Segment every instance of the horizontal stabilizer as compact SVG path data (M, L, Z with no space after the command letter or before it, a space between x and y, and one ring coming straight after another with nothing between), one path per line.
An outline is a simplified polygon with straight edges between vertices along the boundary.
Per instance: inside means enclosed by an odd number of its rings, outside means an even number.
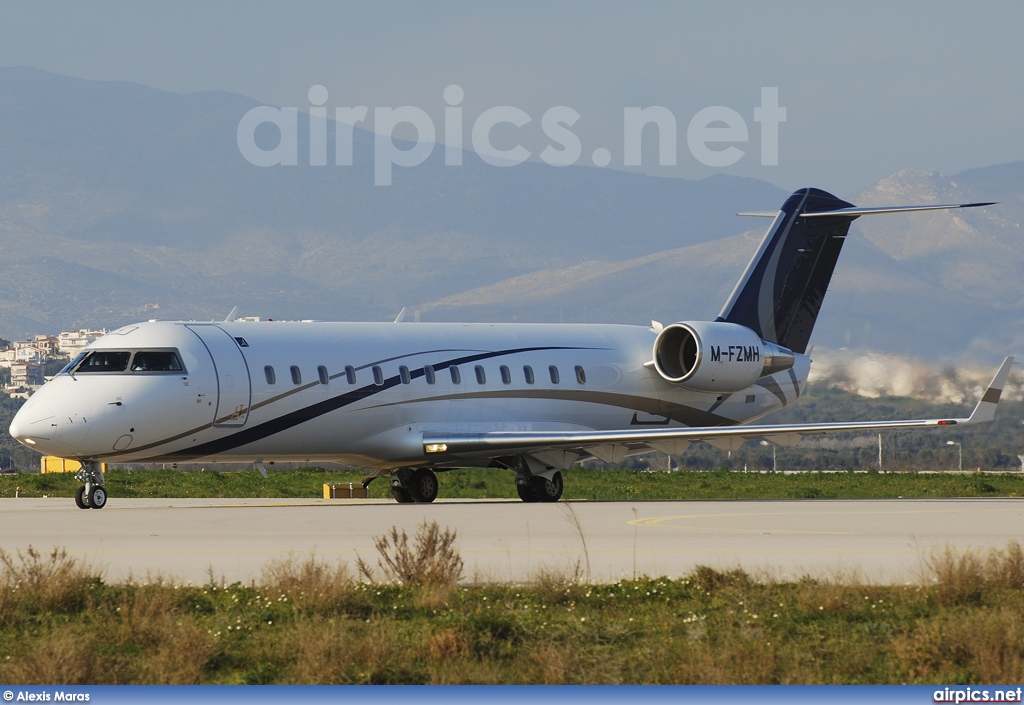
M955 204L942 204L907 206L865 207L853 207L817 212L803 212L801 217L810 218L836 216L858 217L863 215L950 209L969 208L996 205L996 202L979 202L975 203ZM736 213L739 216L750 217L775 218L780 211L752 211Z
M955 204L943 204L908 206L866 207L852 207L826 211L801 213L803 218L810 218L837 216L858 217L862 215L894 213L949 209L969 208L996 205L996 202L979 202L977 203Z

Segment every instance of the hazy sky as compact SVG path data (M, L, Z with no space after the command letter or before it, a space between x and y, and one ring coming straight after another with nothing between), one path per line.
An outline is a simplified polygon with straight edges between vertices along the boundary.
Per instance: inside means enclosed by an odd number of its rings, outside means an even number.
M676 166L660 166L652 127L644 135L643 172L694 178L718 172L759 177L789 189L811 184L848 195L901 168L935 169L948 174L968 168L1024 159L1024 2L919 2L621 2L203 2L0 2L0 66L27 66L90 79L132 81L176 92L220 90L241 94L269 104L309 109L308 88L318 84L328 88L327 106L416 106L427 112L443 135L444 89L452 83L462 87L465 145L478 115L501 104L518 107L533 119L526 126L496 128L494 140L509 148L519 142L536 155L551 141L541 127L543 113L554 106L570 106L581 116L571 129L582 144L580 163L591 164L594 149L607 148L613 168L624 168L624 108L662 106L677 120ZM703 108L725 105L741 117L750 138L735 145L745 154L731 166L712 168L699 163L687 143L689 121ZM760 126L754 120L763 87L776 87L787 118L778 130L778 166L763 165Z

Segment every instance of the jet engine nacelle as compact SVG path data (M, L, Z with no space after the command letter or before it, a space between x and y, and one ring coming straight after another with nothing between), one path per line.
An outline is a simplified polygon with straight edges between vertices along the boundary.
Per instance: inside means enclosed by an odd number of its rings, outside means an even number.
M664 327L654 342L654 367L665 380L695 391L732 393L748 388L763 377L791 368L794 362L794 353L779 345L762 340L755 332L744 326L726 322L681 322Z

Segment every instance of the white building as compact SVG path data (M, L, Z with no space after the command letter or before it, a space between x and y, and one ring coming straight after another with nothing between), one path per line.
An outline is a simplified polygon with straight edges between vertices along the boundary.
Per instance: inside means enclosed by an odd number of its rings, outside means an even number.
M86 346L108 332L106 329L94 330L84 329L61 332L58 337L58 343L61 353L73 358Z
M33 341L16 341L12 347L5 350L0 351L0 367L10 368L13 363L24 363L28 362L37 363L43 362L47 357L47 353L45 348L36 346Z
M36 387L41 386L44 382L43 365L31 362L18 362L11 365L11 387Z
M59 339L55 337L44 334L36 334L32 342L32 346L43 351L48 358L60 355Z

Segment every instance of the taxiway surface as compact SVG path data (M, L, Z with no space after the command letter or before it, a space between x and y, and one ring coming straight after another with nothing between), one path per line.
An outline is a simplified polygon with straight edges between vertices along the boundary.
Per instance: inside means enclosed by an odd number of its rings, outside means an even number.
M525 504L518 501L439 501L430 505L400 505L388 500L278 500L112 499L104 510L78 510L71 499L0 499L0 547L10 553L32 546L41 551L58 547L102 570L107 581L158 575L183 582L205 583L211 575L229 582L259 580L263 568L272 560L290 556L354 563L357 555L376 566L373 539L396 526L411 535L425 519L456 530L467 581L526 582L540 570L570 571L577 560L585 574L588 563L593 581L606 581L643 574L677 577L702 564L720 568L741 567L752 573L765 572L780 578L825 577L855 572L873 582L899 583L919 578L924 557L942 548L1002 548L1010 541L1024 539L1024 499L576 502Z

